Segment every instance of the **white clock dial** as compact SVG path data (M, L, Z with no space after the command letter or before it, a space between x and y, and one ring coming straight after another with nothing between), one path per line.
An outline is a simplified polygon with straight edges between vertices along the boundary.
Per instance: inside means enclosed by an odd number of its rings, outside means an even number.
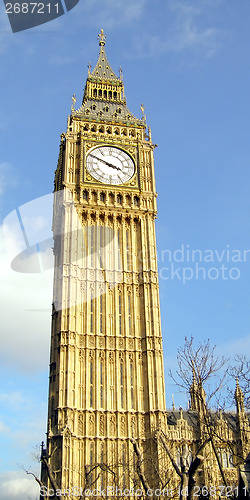
M124 151L116 147L110 146L99 146L88 153L86 161L87 170L94 178L103 183L110 184L123 184L130 180L135 171L135 166L131 157Z

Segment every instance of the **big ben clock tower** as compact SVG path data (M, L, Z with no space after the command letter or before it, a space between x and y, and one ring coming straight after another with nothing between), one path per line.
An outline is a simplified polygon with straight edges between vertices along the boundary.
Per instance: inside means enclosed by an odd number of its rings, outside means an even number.
M153 459L155 471L158 451L153 437L165 419L165 397L155 232L156 203L153 152L150 129L146 135L146 123L143 106L143 119L138 119L131 114L127 107L121 70L118 78L111 68L105 52L105 37L102 29L99 36L100 54L94 70L89 69L81 107L76 110L74 96L66 133L62 134L58 164L55 176L55 194L53 227L54 237L55 268L51 347L47 446L42 452L42 481L49 488L67 489L66 499L77 498L72 489L117 487L127 489L140 483L135 445ZM149 461L141 466L143 470L150 469Z

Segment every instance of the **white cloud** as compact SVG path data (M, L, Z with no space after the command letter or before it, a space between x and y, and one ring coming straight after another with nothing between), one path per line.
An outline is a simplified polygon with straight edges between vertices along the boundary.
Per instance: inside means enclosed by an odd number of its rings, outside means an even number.
M221 46L223 32L206 22L206 9L214 8L211 3L203 2L194 4L181 1L175 0L166 4L166 28L163 34L161 29L159 34L144 33L139 35L135 41L133 56L149 57L155 57L160 56L165 53L172 52L182 54L187 52L198 57L209 58L215 55Z
M39 496L39 486L35 481L33 477L26 475L25 471L7 471L0 474L0 484L1 498L5 500L38 500Z
M10 213L5 219L3 225L4 248L0 237L0 267L1 277L0 286L1 308L1 331L2 329L0 359L2 364L14 365L17 369L27 372L41 370L48 365L51 315L52 291L54 257L51 249L52 243L51 226L53 195L49 194L26 203ZM73 298L70 294L67 303L61 301L61 295L57 297L53 297L56 308L75 306ZM74 207L75 214L74 218L76 231L82 231L82 224ZM82 265L87 264L83 258L80 250L79 255ZM66 196L65 191L57 194L58 203L61 195ZM68 201L72 198L69 190L67 196ZM98 248L94 249L98 258ZM76 259L79 254L74 254ZM113 248L119 248L115 244Z
M202 4L198 7L178 1L171 4L171 8L176 14L176 24L175 33L171 42L167 43L169 48L175 51L181 51L189 49L197 50L203 53L206 57L210 57L215 54L219 47L219 31L211 26L201 28L199 25L199 16L204 13L201 8Z
M48 286L44 281L42 275L34 276L20 275L10 270L9 274L2 280L0 285L1 303L1 329L2 333L1 338L1 363L9 365L12 364L17 368L25 372L42 370L48 363L51 314L51 296L48 292Z
M39 469L40 444L44 436L46 428L47 404L46 398L41 398L41 393L45 394L44 388L42 391L37 378L36 387L29 391L29 387L21 393L14 392L9 394L4 393L0 395L0 399L2 418L0 422L0 460L4 460L6 467L16 466L16 464L23 464L28 467Z
M50 323L51 319L52 285L52 279L53 269L43 273L34 274L20 273L16 272L11 269L9 257L6 253L0 238L0 272L1 276L0 285L1 309L1 349L0 358L2 365L14 365L16 369L26 372L41 370L48 365L49 355ZM13 248L15 248L15 242L13 242Z
M0 273L1 277L0 284L1 310L1 349L0 358L2 364L13 365L18 369L26 372L41 370L48 365L51 315L53 268L53 256L46 263L50 265L46 271L40 272L40 265L45 263L46 252L35 252L33 262L32 258L34 252L26 256L25 252L31 247L36 249L36 245L52 238L51 227L53 195L49 194L19 207L18 211L13 211L5 218L3 228L0 228ZM32 263L35 265L32 273ZM22 258L24 253L27 259ZM29 260L30 266L25 262Z

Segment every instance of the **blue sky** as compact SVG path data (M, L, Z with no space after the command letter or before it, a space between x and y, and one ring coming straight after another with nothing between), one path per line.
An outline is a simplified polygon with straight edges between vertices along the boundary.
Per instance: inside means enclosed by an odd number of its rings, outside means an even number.
M95 66L99 50L97 36L102 27L107 35L106 51L112 68L116 71L122 66L128 106L131 112L141 117L140 104L144 103L148 124L151 128L153 141L159 145L155 150L155 168L158 197L157 238L159 262L162 325L166 371L175 367L176 351L186 335L192 335L198 340L210 338L217 346L219 354L233 357L236 353L248 353L250 345L250 315L249 302L250 252L244 257L244 251L250 249L250 207L249 186L250 182L249 99L250 65L249 53L250 35L250 4L248 0L156 0L152 2L145 0L81 0L74 9L59 19L25 32L12 34L3 7L0 13L1 102L0 109L1 152L0 163L0 223L16 208L52 191L54 171L56 167L60 134L65 131L73 93L78 97L76 107L80 106L89 60ZM10 270L10 253L0 238L1 343L0 386L0 500L25 500L38 498L37 486L17 464L39 472L39 464L32 459L37 445L45 436L50 332L51 276L20 274ZM175 387L167 380L167 407L171 406L172 392L177 405L182 401ZM188 261L187 250L200 250L193 262ZM196 265L204 268L195 280ZM192 278L183 284L183 273ZM227 267L223 279L220 267ZM171 278L171 263L176 274Z

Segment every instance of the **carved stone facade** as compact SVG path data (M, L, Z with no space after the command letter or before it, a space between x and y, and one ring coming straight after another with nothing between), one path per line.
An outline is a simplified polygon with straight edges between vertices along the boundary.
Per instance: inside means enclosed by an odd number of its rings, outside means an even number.
M144 114L142 119L135 118L127 108L121 72L118 78L111 69L105 53L105 37L101 31L99 60L93 71L89 71L81 107L76 111L74 97L66 133L62 134L55 183L54 218L53 222L55 262L54 299L52 318L47 447L43 452L47 465L42 467L42 482L51 488L51 473L57 487L69 491L63 498L70 500L78 496L71 494L73 488L118 486L124 488L141 487L138 474L138 459L131 444L136 440L143 457L141 468L153 488L170 481L169 485L177 486L178 479L170 459L156 438L162 430L175 459L179 463L184 444L189 447L191 458L197 449L201 433L199 416L196 408L189 412L166 412L155 229L156 199L153 152L155 147L147 130ZM239 406L237 417L219 416L218 428L236 448L241 441L244 455L250 446L246 436L247 417L242 417L244 410ZM210 442L206 446L207 459L199 472L200 484L209 485L214 480L219 481ZM127 176L126 157L133 166L133 171L126 182L112 182L112 175L124 170ZM99 177L102 171L109 172L111 182L96 180L87 162L90 157ZM230 477L234 482L237 471L228 458L230 466ZM103 156L103 146L110 148L110 156Z
M157 432L158 440L161 444L161 454L159 454L159 468L160 472L159 483L166 483L174 497L178 497L180 493L181 478L176 471L171 460L171 456L180 472L183 467L188 474L197 456L203 457L193 477L194 485L193 496L220 498L224 497L249 498L250 479L249 474L250 426L250 415L245 411L242 392L237 382L235 394L236 412L224 412L220 410L216 412L207 410L205 399L205 393L201 398L199 393L195 395L194 386L190 388L191 404L189 410L173 409L166 412L167 418L161 432ZM165 439L159 439L162 433Z
M125 465L134 461L130 438L138 439L143 447L149 449L157 462L157 450L152 438L165 411L165 398L155 234L156 200L153 155L154 146L146 130L145 118L137 119L127 110L122 78L115 75L106 58L103 39L101 39L99 59L95 69L88 75L82 106L76 112L74 99L66 133L61 136L60 152L55 178L54 222L53 220L55 263L54 298L52 326L47 449L50 467L60 488L83 487L86 479L83 464L90 468L102 460L117 469L117 484L131 483ZM110 173L127 168L123 159L129 157L134 169L127 182L99 182L88 170L87 159L93 157L102 144L112 149L116 156L101 157L101 162ZM121 158L121 164L117 167L116 150ZM108 474L104 475L104 484L108 484ZM98 470L91 475L97 477Z

